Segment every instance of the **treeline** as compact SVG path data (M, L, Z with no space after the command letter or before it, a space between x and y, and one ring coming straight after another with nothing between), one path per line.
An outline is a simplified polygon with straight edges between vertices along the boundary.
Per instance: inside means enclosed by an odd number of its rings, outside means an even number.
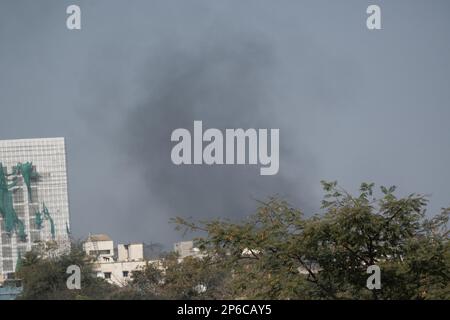
M383 188L376 194L373 184L362 183L358 194L352 195L338 186L336 182L322 182L325 192L322 204L322 213L306 218L302 212L280 199L273 198L261 203L255 213L242 221L234 222L216 219L202 222L189 221L179 218L174 219L178 229L187 229L204 235L195 240L204 256L200 258L189 257L180 262L175 254L168 254L163 258L160 266L149 264L144 270L133 272L133 279L126 287L118 288L101 279L92 276L91 262L78 245L68 254L54 259L44 259L34 252L27 253L17 274L23 279L24 290L21 299L450 299L450 248L448 223L450 212L449 207L431 218L425 215L428 198L416 193L403 198L395 196L395 187ZM79 265L82 271L81 290L68 290L66 286L66 268L74 264ZM367 268L373 264L380 268L381 289L369 290L366 285L368 277Z

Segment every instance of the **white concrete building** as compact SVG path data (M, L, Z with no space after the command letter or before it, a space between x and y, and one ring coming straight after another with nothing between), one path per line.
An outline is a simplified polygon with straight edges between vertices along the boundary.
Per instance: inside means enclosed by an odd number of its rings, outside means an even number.
M70 226L67 181L66 152L64 138L44 138L36 139L0 140L0 192L7 200L0 201L0 225L0 274L5 278L11 277L15 271L18 259L35 246L40 246L44 243L52 244L56 249L54 253L59 254L70 248L69 234Z
M140 261L144 260L144 248L143 243L137 243L135 244L119 244L118 247L118 261L123 261L127 262L134 261Z
M106 234L89 235L83 244L83 248L86 253L94 259L93 269L97 276L105 279L111 283L120 286L125 286L132 278L133 272L137 270L143 270L148 264L152 264L164 271L163 260L156 259L154 260L147 260L144 255L144 243L118 244L116 251L113 240ZM193 241L182 241L174 244L174 249L178 254L178 261L180 262L185 258L191 256L199 258L205 256L198 248L194 247Z
M90 256L94 257L99 262L109 262L113 261L114 253L114 243L112 239L108 235L102 234L95 235L89 235L87 239L83 244L83 248L86 253Z
M199 248L195 247L193 241L181 241L183 242L178 242L174 244L174 250L178 255L178 260L181 261L185 258L191 256L199 258L203 257L203 254L201 253Z
M86 253L95 258L94 269L97 277L101 277L113 284L120 286L124 286L131 280L133 271L141 270L149 263L157 263L157 261L146 261L144 258L142 243L130 244L119 244L117 248L117 256L114 252L114 243L108 235L100 234L98 235L90 235L83 245L83 247Z

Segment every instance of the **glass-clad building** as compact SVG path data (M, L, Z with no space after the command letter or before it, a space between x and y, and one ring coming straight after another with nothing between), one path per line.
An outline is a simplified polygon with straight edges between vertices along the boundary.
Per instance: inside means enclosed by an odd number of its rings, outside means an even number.
M43 138L36 139L0 140L0 280L10 278L20 263L24 254L35 246L52 246L54 254L58 254L70 248L70 226L67 181L67 172L65 142L64 138Z

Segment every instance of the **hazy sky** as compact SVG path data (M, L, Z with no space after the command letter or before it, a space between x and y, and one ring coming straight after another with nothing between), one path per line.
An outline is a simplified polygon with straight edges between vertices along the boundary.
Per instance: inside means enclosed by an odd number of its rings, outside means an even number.
M0 1L0 139L65 136L67 145L72 232L79 238L91 233L106 233L119 241L159 242L169 245L181 237L167 221L175 216L240 218L255 211L256 201L277 193L310 214L318 210L321 198L320 179L337 180L351 192L364 180L398 187L401 193L419 192L431 195L430 212L435 213L441 207L450 205L450 103L450 3L446 1L355 1L171 0L114 1L110 0L68 1L54 0ZM193 120L202 120L205 128L280 128L280 171L278 175L261 177L257 166L198 167L174 166L170 159L170 133L179 126L192 130ZM366 9L369 4L380 4L382 12L382 30L370 31L366 28ZM66 27L66 6L78 4L82 11L82 31L69 31Z

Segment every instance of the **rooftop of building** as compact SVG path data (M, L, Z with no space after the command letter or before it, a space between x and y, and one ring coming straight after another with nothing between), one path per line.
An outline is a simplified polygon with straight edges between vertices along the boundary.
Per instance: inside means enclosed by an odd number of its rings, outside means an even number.
M104 234L92 234L94 235L89 235L86 241L88 242L103 241L112 241L112 240L108 235Z
M29 138L11 139L0 139L0 142L31 142L44 140L49 141L53 140L58 141L65 140L65 138L63 137L42 137L40 138Z

